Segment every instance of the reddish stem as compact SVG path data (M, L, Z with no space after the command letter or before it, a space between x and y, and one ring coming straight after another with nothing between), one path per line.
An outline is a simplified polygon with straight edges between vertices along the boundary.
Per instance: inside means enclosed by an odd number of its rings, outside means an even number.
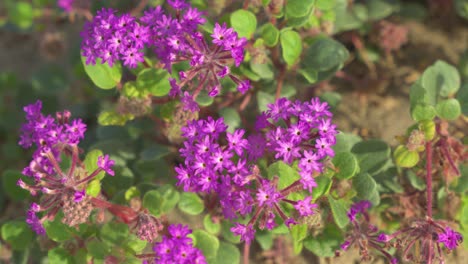
M431 219L432 217L432 155L433 153L432 148L432 144L429 140L429 142L426 142L426 182L427 202L427 217Z
M248 243L244 243L243 258L243 264L249 264L250 247L250 244Z

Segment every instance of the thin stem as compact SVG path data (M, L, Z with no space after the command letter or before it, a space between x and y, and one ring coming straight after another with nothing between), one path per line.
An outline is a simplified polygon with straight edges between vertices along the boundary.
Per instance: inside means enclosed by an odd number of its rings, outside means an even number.
M427 206L427 217L431 219L432 219L432 153L432 144L429 140L429 142L426 142L426 178Z
M248 243L244 243L243 256L243 264L249 264L249 260L250 248L250 244Z

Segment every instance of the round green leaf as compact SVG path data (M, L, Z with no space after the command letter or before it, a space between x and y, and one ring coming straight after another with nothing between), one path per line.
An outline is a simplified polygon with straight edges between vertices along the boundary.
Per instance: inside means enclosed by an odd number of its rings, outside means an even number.
M12 5L10 10L9 11L9 17L12 23L19 27L21 29L26 29L32 26L34 17L34 14L32 6L30 3L22 1L18 1Z
M48 251L48 263L57 263L70 264L74 263L73 259L69 252L63 248L57 247Z
M301 54L302 50L302 40L300 36L296 31L288 29L288 30L281 31L280 37L280 41L282 50L282 56L283 58L289 66L293 65L298 59Z
M209 263L216 264L239 264L240 262L240 257L241 255L238 248L235 246L229 243L224 242L220 242L219 248L217 252L216 258L212 261Z
M388 1L384 0L371 0L373 1L368 1L368 13L369 19L374 20L379 20L384 18L392 14L394 10L394 7Z
M303 60L301 60L301 68L307 71L311 70L312 71L323 72L334 68L344 63L348 59L349 53L345 47L341 43L330 38L318 38L305 52L305 56Z
M390 157L391 151L388 145L383 141L374 139L374 140L363 141L355 144L351 150L358 160L361 173L368 172L371 174L375 174L379 172L383 169L385 165L391 161Z
M111 250L111 248L104 243L104 242L96 240L92 240L86 243L86 248L88 252L89 255L99 260L103 260L110 254Z
M264 39L264 44L269 47L272 47L277 45L279 39L280 33L278 29L272 24L270 23L266 23L262 28L261 34L263 39Z
M322 233L317 237L310 236L303 241L304 247L312 252L316 255L320 257L335 257L335 252L341 243L343 243L343 238L341 234L341 231L334 226L329 224L325 228Z
M161 212L163 213L167 213L173 209L179 201L180 200L180 196L179 192L176 191L174 187L168 184L167 184L160 187L159 187L157 191L161 193L162 202L160 208Z
M256 30L257 22L255 15L251 12L246 10L241 9L232 13L230 17L230 20L232 28L238 33L239 37L245 37L248 39L250 39L255 31Z
M54 217L56 218L52 221L45 221L43 225L47 235L50 239L57 242L61 242L66 241L72 238L73 237L73 233L70 227L61 222L62 217Z
M136 82L136 86L139 91L143 93L146 91L150 93L155 96L164 96L168 94L171 88L168 78L170 77L169 73L165 70L152 68L148 68L143 70L138 74Z
M377 184L373 178L367 173L361 173L356 176L353 180L353 186L357 193L357 197L362 200L368 200L374 205L376 205L380 203L380 199L379 194L377 188Z
M204 211L204 204L202 199L196 194L195 193L183 192L180 197L180 201L178 205L179 209L184 212L190 215L197 215Z
M3 172L2 177L3 192L11 199L15 201L21 201L25 199L29 196L29 192L21 188L17 185L18 180L22 177L22 173L20 171L12 170L7 170Z
M81 55L81 60L84 67L85 71L90 78L96 86L102 89L111 89L115 87L120 81L122 76L122 69L121 64L117 62L111 67L106 63L101 63L100 59L97 60L95 65L90 64L86 64L86 58Z
M336 4L336 0L316 0L316 2L315 4L318 9L323 10L330 10L334 8Z
M128 225L124 223L114 222L111 222L104 224L99 231L99 236L101 240L109 245L120 245L129 235L129 229Z
M198 95L195 100L200 106L208 106L212 104L214 100L213 97L209 96L208 92L206 90L202 90Z
M220 243L217 237L203 230L195 230L193 233L195 240L194 244L198 248L203 252L203 254L207 259L216 257L218 249L220 245Z
M233 224L228 221L222 221L221 224L221 232L224 239L232 243L236 244L240 243L240 236L237 236L233 234L230 230L233 226Z
M457 119L460 116L461 112L461 108L460 104L458 100L453 98L450 98L450 99L439 101L436 106L436 111L438 116L444 119L451 120Z
M143 198L143 207L147 209L152 214L158 217L161 213L161 206L163 202L163 197L162 199L161 193L156 190L147 191Z
M240 126L241 122L241 119L239 114L234 108L228 107L220 110L219 113L224 119L225 124L229 127L228 128L227 131L231 133L234 132L235 129Z
M268 250L272 248L273 244L273 234L267 230L260 230L255 233L255 239L260 245L263 250Z
M352 153L348 152L338 152L335 156L332 161L334 165L337 169L338 171L335 175L337 178L342 179L348 179L353 177L358 171L359 170L359 166L358 162L356 158Z
M288 0L285 7L286 11L286 16L289 20L289 18L294 18L303 17L309 13L313 6L314 2L314 0Z
M312 196L314 200L315 200L324 195L327 195L332 185L332 180L328 177L324 175L321 175L317 177L316 176L315 180L317 184L317 187L315 187L312 193Z
M15 250L23 250L29 247L33 237L33 234L29 226L23 221L10 221L3 224L1 230L1 234L3 239Z
M422 76L422 84L424 88L428 91L435 93L434 97L438 95L445 97L455 94L459 90L460 86L460 76L457 69L453 66L443 61L440 60L425 70Z
M268 177L271 179L276 176L278 176L279 177L278 186L279 189L282 189L290 185L294 182L300 179L300 176L297 170L288 165L282 161L277 161L269 166L268 169Z
M204 228L210 233L215 235L219 233L221 229L221 225L219 221L221 220L219 220L215 223L214 221L213 223L212 216L208 214L203 219Z

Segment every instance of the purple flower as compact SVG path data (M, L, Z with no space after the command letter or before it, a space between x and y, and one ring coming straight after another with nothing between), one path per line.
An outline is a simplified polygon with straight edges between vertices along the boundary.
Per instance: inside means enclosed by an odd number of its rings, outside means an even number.
M33 203L27 213L27 216L26 223L30 226L33 231L40 235L45 235L45 233L46 233L41 221L37 216L36 213L37 212L41 209L39 207L37 204Z
M282 197L280 193L276 190L276 186L272 186L271 181L266 180L262 180L264 181L261 181L261 186L260 186L256 196L259 206L267 205L267 206L272 208L275 204L279 202L279 201Z
M237 155L241 156L244 150L247 149L248 145L248 141L242 137L245 135L245 130L241 129L237 129L239 130L234 131L234 133L227 133L228 147L229 150L234 151L238 154Z
M57 5L65 11L67 12L71 12L73 8L73 2L76 0L58 0L57 3Z
M156 254L155 259L155 263L192 263L203 264L207 263L205 258L202 253L199 249L193 247L192 240L188 235L192 232L188 227L180 224L178 225L170 225L168 228L169 232L169 236L163 236L162 241L155 244L153 250Z
M247 244L251 244L254 238L255 232L253 225L248 224L246 225L238 223L236 223L235 226L230 229L235 235L239 235L241 236L241 240L246 242Z
M356 218L357 214L361 214L367 212L365 211L373 205L369 202L370 201L364 200L357 202L351 206L352 207L348 210L347 215L351 222L356 221Z
M114 172L112 169L115 163L115 161L109 159L109 155L105 154L107 155L101 156L99 156L98 159L97 163L98 167L108 173L109 175L114 176L115 173Z
M74 195L74 202L78 202L77 203L82 201L84 198L86 194L84 193L86 193L85 190L81 190L83 191L76 191Z
M382 233L378 236L377 240L381 242L386 242L390 241L390 237L387 235L383 233Z
M446 227L444 233L439 233L438 236L438 242L443 243L448 249L452 250L456 248L463 240L463 238L461 234L453 230L449 227Z
M297 201L297 204L294 205L294 208L298 211L301 216L308 216L314 214L314 209L318 208L317 207L317 204L315 204L311 203L312 197L310 196L302 200Z

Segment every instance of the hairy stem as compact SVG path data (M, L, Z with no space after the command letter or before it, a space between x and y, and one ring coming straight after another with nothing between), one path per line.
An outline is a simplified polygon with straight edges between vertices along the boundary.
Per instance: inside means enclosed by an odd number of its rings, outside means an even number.
M426 142L426 147L425 145L426 151L426 182L427 202L427 216L428 218L432 218L432 153L432 144L429 140L429 142Z

